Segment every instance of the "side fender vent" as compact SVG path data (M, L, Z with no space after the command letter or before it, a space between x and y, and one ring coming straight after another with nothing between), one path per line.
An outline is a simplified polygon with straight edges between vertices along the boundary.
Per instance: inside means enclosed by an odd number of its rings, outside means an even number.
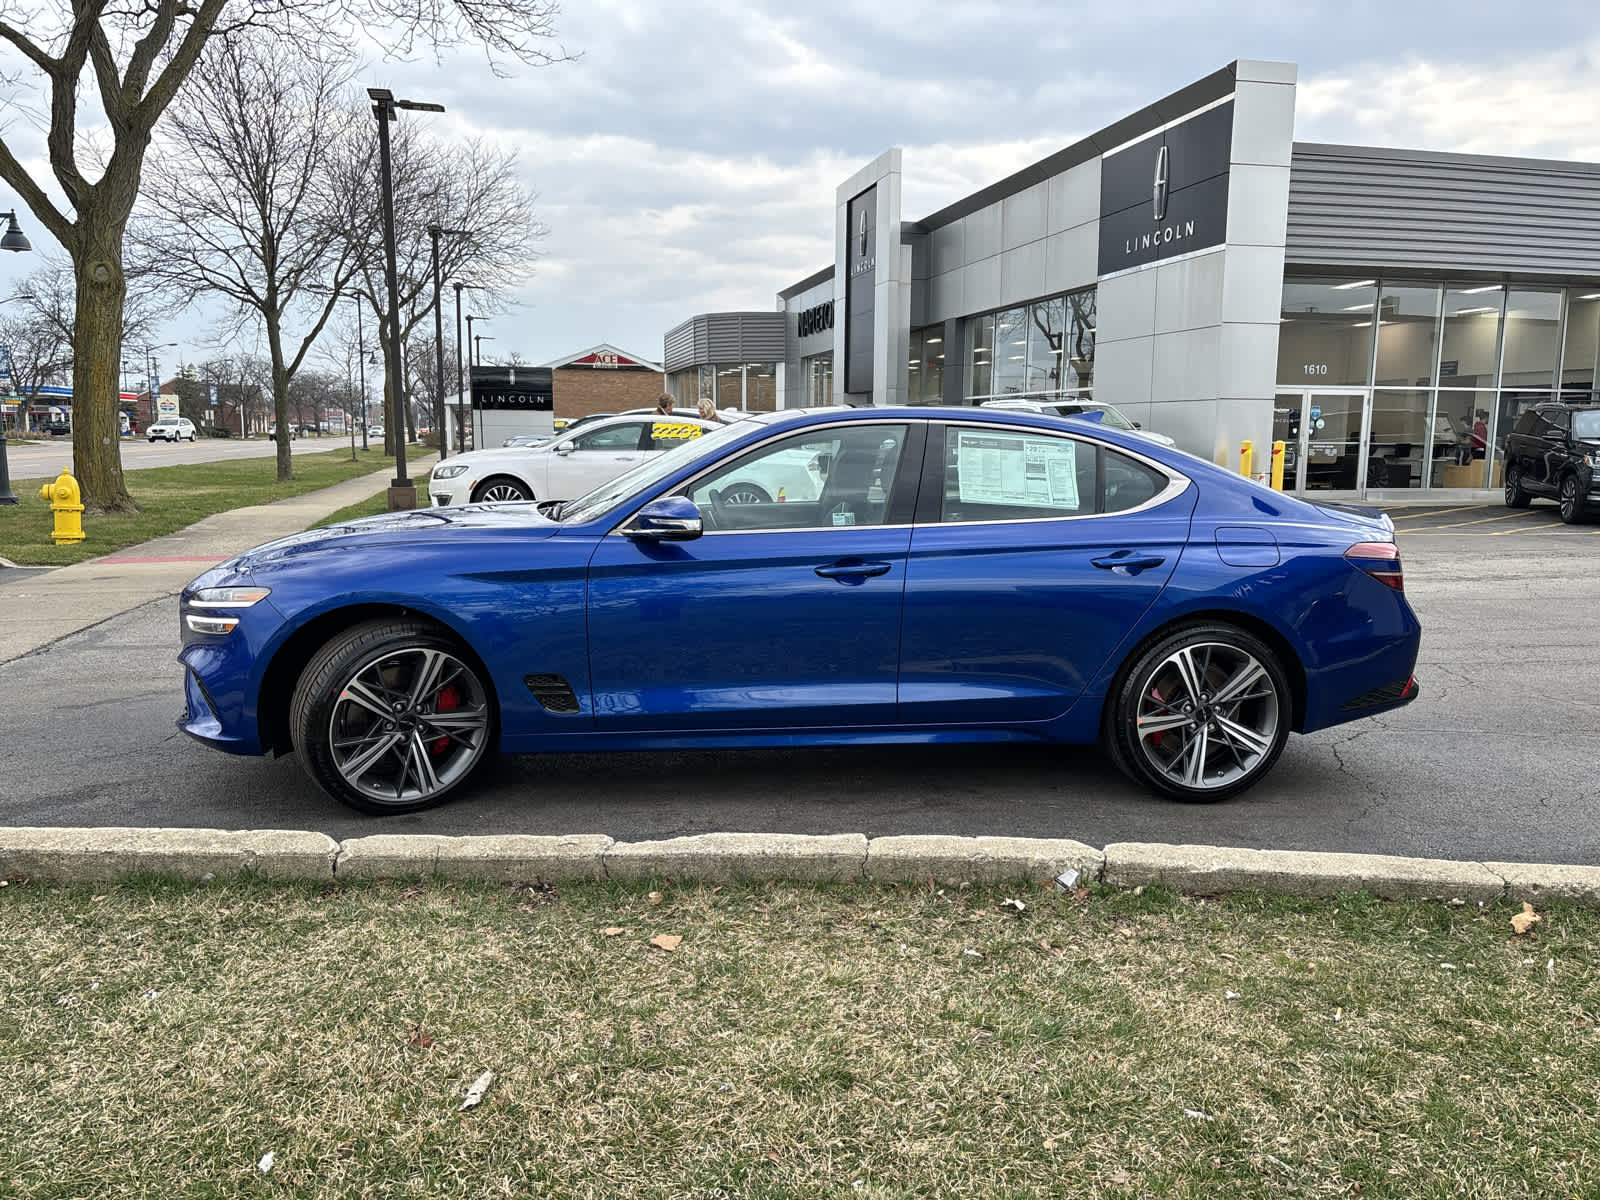
M563 676L555 674L533 674L525 677L525 682L537 702L548 712L559 715L572 715L580 712L579 702L567 680Z

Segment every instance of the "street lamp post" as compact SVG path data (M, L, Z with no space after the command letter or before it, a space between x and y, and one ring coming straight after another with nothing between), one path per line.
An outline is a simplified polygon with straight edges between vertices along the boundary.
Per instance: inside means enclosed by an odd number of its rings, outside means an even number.
M9 477L8 450L3 417L0 417L0 505L14 506L20 503L11 490ZM0 214L8 219L7 233L0 237L0 249L18 252L31 251L31 244L21 232L14 211ZM15 296L8 299L31 299L32 297ZM20 415L22 402L19 395L18 410Z
M398 306L397 258L389 126L399 109L439 112L445 111L442 105L396 99L390 89L368 88L379 130L382 213L383 217L391 358L389 367L392 383L391 417L395 428L396 450L396 475L389 489L388 506L390 510L416 508L416 487L406 473L405 446L405 385Z
M362 451L368 450L368 409L364 367L365 363L364 333L362 323L361 295L352 296L356 303L356 320L358 335L358 361L360 389L362 445Z
M482 361L481 352L481 342L485 340L493 341L495 338L491 336L477 335L474 340L475 344L474 357L474 361L475 365L481 365Z
M444 370L442 336L442 288L439 255L440 238L443 233L462 237L470 231L444 228L436 222L427 227L431 242L436 342L436 387L435 424L439 455L442 461L447 455L447 439L445 435L446 412L443 389L444 385ZM457 297L459 313L459 284Z
M456 372L458 379L457 408L457 421L458 435L464 443L466 427L466 419L463 403L466 387L463 365L464 360L462 334L461 294L464 289L485 290L479 285L466 284L458 280L453 282L455 297L456 335ZM469 316L467 321L474 319Z

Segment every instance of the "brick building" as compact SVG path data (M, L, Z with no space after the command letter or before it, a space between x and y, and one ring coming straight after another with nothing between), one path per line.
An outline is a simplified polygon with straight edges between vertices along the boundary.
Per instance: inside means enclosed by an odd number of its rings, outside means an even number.
M619 413L631 408L653 406L664 390L666 381L661 365L607 344L601 344L541 365L552 369L554 414L556 418L570 419L596 412Z

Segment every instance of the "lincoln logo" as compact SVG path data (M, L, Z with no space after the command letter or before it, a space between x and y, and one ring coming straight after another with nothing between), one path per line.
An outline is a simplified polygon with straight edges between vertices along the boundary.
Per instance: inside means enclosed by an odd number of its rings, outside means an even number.
M1155 166L1153 182L1153 218L1157 223L1165 219L1167 205L1169 176L1168 169L1168 146L1162 145L1159 150Z
M859 212L859 255L865 257L868 251L868 237L867 216L864 206Z

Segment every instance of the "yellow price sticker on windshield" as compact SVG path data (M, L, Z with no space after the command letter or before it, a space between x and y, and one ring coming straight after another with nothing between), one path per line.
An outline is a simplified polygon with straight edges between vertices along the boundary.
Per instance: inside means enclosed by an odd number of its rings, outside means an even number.
M652 439L657 441L668 440L687 440L701 436L704 431L700 425L688 422L656 422L652 424L651 433Z

